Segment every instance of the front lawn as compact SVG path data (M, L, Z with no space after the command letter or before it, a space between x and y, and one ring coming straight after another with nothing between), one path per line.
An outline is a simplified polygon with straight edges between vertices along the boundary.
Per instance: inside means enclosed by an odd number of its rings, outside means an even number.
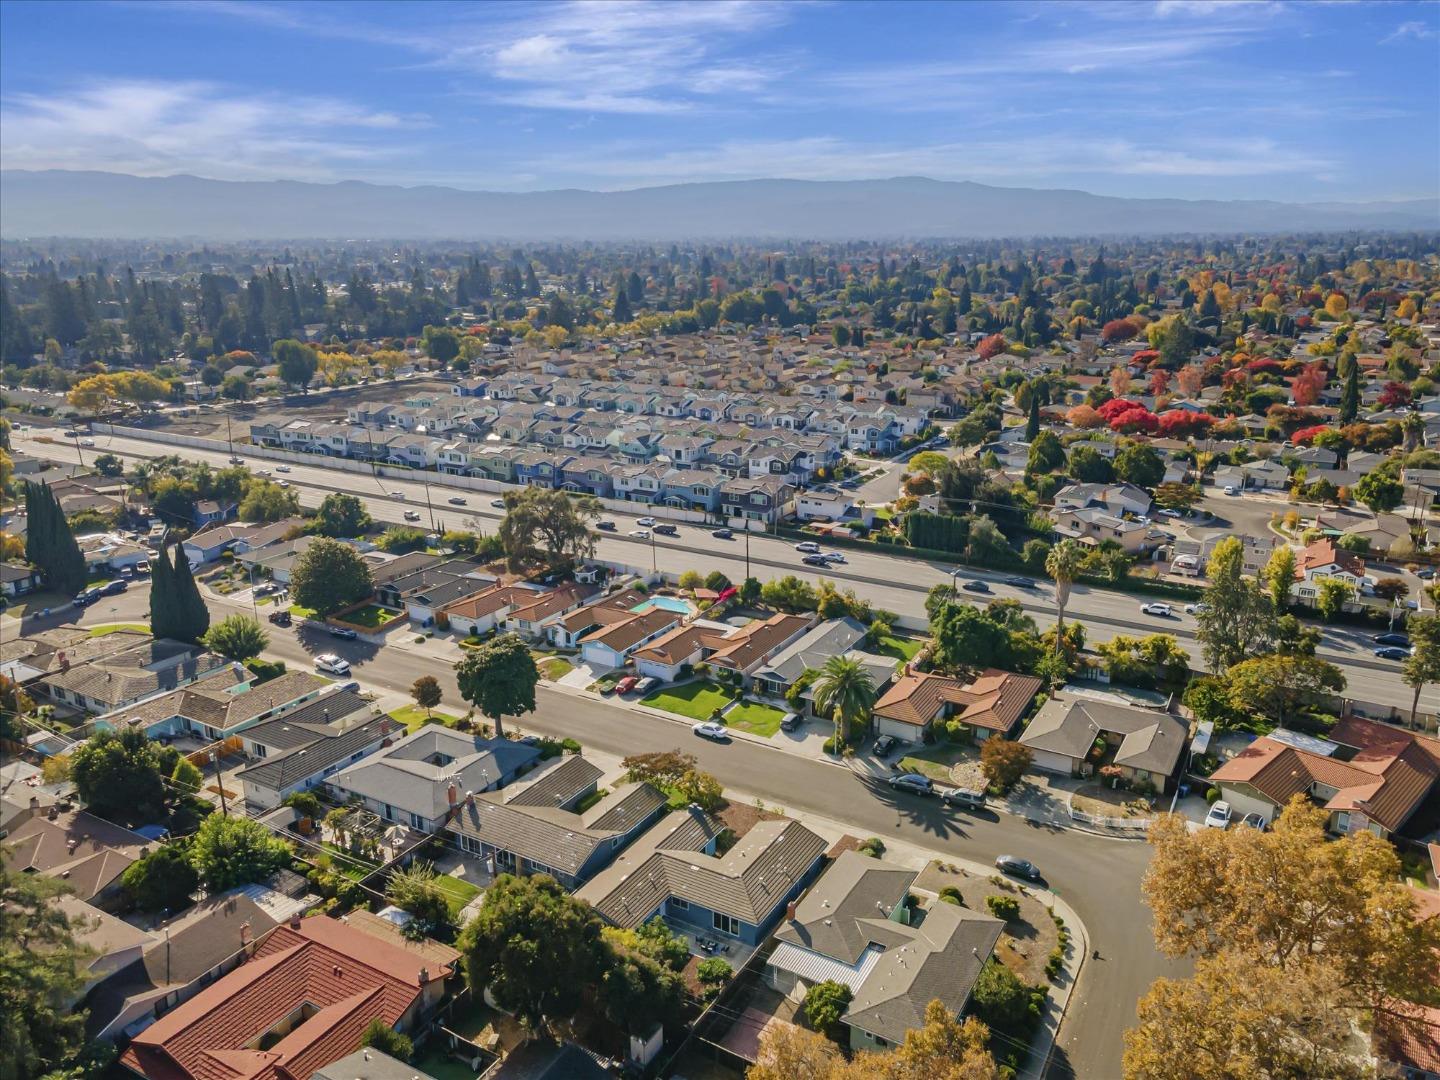
M918 747L899 760L902 771L921 773L940 783L951 784L951 767L961 761L977 759L978 755L974 748L941 742L931 746Z
M411 705L399 708L388 713L390 717L404 724L408 732L412 732L428 723L438 723L450 728L456 728L460 721L459 717L440 711L435 711L428 715L423 706Z
M876 654L894 657L898 660L908 661L914 658L925 644L924 639L903 638L892 635L886 635L873 650Z
M552 681L557 681L573 670L573 666L568 660L558 657L546 657L542 656L536 658L537 666L542 676L546 679Z
M302 606L298 604L292 604L289 609L291 616L296 619L307 619L312 620L320 618L315 609Z
M452 918L456 918L468 903L480 893L480 889L468 881L449 875L437 874L434 880L436 884L445 895L449 904Z
M378 629L401 617L399 613L372 604L348 613L341 617L342 621L353 625L370 629Z
M656 691L641 700L643 704L697 720L709 720L716 710L722 708L733 700L733 692L709 681L698 680L692 682Z
M764 737L771 737L777 733L785 713L769 705L756 702L747 702L735 706L725 713L723 720L726 726L735 728Z

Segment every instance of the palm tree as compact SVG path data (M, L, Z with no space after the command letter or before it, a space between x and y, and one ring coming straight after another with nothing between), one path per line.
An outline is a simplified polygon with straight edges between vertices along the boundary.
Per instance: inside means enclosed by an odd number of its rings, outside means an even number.
M817 713L830 716L835 724L834 748L837 754L848 735L851 725L865 717L876 699L876 690L871 676L859 661L837 654L826 661L813 685L813 700Z
M1046 557L1045 570L1055 580L1055 597L1058 609L1056 642L1057 648L1064 625L1063 621L1072 583L1079 574L1087 555L1079 543L1072 539L1065 539L1053 547Z

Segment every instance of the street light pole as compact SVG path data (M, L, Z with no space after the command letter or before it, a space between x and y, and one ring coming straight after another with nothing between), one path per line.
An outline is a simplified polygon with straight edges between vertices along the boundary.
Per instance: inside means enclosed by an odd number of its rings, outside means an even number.
M746 519L744 531L745 535L745 549L746 581L752 577L751 570L750 541L751 537L748 519Z

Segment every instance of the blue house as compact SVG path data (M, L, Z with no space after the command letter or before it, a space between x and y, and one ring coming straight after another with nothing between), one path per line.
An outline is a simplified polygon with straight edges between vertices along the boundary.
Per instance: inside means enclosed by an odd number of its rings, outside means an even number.
M194 505L192 520L197 528L230 520L236 515L237 505L234 501L197 500Z
M720 822L693 805L663 819L577 892L578 897L589 902L607 922L622 928L636 928L658 916L677 930L720 941L733 940L751 948L763 942L784 914L788 903L799 896L820 870L828 842L798 822L782 819L759 822L727 850L722 846L731 835Z
M570 460L571 455L565 455L557 459L538 451L530 451L517 456L515 460L515 478L517 483L546 488L553 488L559 486L558 478L562 475L564 463Z

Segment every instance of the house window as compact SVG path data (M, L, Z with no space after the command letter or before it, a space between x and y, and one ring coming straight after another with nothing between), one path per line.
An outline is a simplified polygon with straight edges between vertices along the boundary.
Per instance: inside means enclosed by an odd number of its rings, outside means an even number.
M872 1036L872 1040L876 1046L885 1047L889 1045L888 1041L884 1038L879 1036Z
M671 910L680 911L685 911L689 909L690 905L686 899L678 897L672 897L669 902L669 906Z
M715 930L730 936L739 936L739 920L733 916L718 912L714 912L713 917L713 925Z

